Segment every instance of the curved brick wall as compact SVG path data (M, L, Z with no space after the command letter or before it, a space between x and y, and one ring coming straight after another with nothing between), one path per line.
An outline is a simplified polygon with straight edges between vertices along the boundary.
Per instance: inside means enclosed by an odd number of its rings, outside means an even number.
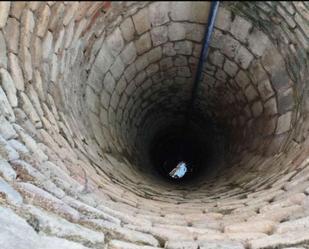
M100 248L114 249L189 248L195 249L226 248L240 249L285 248L308 248L309 234L309 219L308 80L309 5L305 2L242 2L221 3L195 108L194 126L212 142L217 160L192 185L171 185L160 178L150 165L148 150L157 133L182 121L190 95L210 4L209 2L65 2L0 2L0 247L5 249ZM211 120L214 130L207 133L206 120Z

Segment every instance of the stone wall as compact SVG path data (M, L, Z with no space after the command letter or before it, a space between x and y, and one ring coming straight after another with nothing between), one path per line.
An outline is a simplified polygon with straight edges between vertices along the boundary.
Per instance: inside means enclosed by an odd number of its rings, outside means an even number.
M20 248L76 248L139 249L164 248L171 249L190 248L194 249L219 248L251 249L274 248L308 248L309 234L308 87L308 74L309 5L305 2L229 2L221 3L195 108L195 125L203 129L204 120L212 120L214 126L226 134L227 146L223 159L192 185L171 185L158 178L149 165L148 150L152 138L162 129L182 122L190 96L211 2L0 2L0 247L5 249ZM216 139L221 134L214 132Z

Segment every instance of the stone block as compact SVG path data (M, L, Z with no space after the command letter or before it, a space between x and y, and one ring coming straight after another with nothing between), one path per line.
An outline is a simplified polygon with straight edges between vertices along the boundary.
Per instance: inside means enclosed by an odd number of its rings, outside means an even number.
M286 22L290 27L290 28L294 29L296 26L296 24L292 17L286 12L286 10L279 5L277 5L276 8L278 12L283 17Z
M309 232L307 231L290 231L290 232L282 234L275 234L267 237L249 241L248 245L249 244L250 248L254 249L271 248L276 248L292 246L298 244L304 243L309 240Z
M148 62L151 63L155 62L161 59L162 55L162 51L161 47L157 47L153 49L148 52L147 55Z
M104 89L108 91L111 94L113 91L115 87L116 83L115 79L113 77L110 72L108 72L105 77L104 79L103 86L104 84Z
M73 37L74 33L75 22L73 21L72 20L66 28L65 33L66 34L64 38L64 48L67 49L70 47Z
M308 12L307 13L305 12L306 13L305 16L305 17L301 16L299 13L295 14L295 20L297 24L298 25L299 25L302 30L305 34L308 34L309 33L309 29L308 24L306 21L306 17L307 18L309 17Z
M159 71L159 66L156 64L152 64L150 65L149 65L146 69L147 76L150 77L154 74Z
M13 110L5 93L1 87L0 88L0 114L2 115L10 121L13 122L15 121L15 116Z
M150 24L148 9L146 8L140 10L131 18L133 18L133 22L136 30L139 35L149 30L150 30L151 26L151 22Z
M33 41L30 46L30 54L32 61L32 70L36 69L34 68L39 68L42 62L42 43L40 38L39 37L35 37L33 40ZM66 56L62 55L62 59L61 63L63 64L64 58ZM64 71L63 69L62 74Z
M181 55L177 56L176 56L174 60L174 65L177 66L187 66L188 64L187 58L185 56Z
M269 116L276 115L278 111L277 110L277 103L276 98L272 97L274 98L269 99L264 105L264 112L266 116Z
M121 53L120 56L125 65L128 65L132 63L135 59L137 55L136 47L134 43L132 42L128 44Z
M23 196L26 201L38 206L44 209L55 213L70 220L74 220L75 221L79 219L79 213L75 210L67 205L59 199L55 197L47 192L29 183L24 183L20 182L15 184L16 188Z
M0 194L4 195L6 200L9 204L11 204L15 206L19 206L23 203L23 199L19 193L10 185L0 177Z
M132 65L128 66L124 72L125 79L130 83L131 80L135 77L136 73L137 73L135 64L130 64Z
M43 37L42 48L42 56L44 60L47 60L49 57L52 51L53 37L52 33L49 31L47 31L47 32L44 38Z
M35 157L40 161L46 161L48 158L46 154L41 150L34 139L29 135L19 126L15 125L13 125L15 129L20 137L22 141ZM35 127L32 127L33 125L29 127L29 130L31 131L35 130ZM23 113L24 117L23 117L25 120L26 115L24 114ZM28 133L32 134L32 132L30 132ZM26 130L28 131L27 128Z
M93 226L99 230L112 236L113 237L118 238L116 237L121 238L127 241L138 244L140 243L146 245L155 246L159 246L159 244L157 240L150 234L146 234L141 232L136 231L121 227L119 225L109 222L103 220L95 219L89 219L84 222L88 224L92 227Z
M89 115L91 127L96 141L98 144L102 149L106 149L108 142L108 141L112 141L110 140L106 140L103 133L104 127L103 125L103 128L99 118L96 114L92 113L89 114L91 115Z
M10 14L17 19L19 19L23 10L25 9L26 2L18 2L20 1L12 3Z
M8 51L11 52L18 53L19 37L20 32L19 31L19 22L14 18L10 18L7 20L7 24L4 29L4 34L7 46Z
M64 219L53 216L44 211L41 210L33 206L29 205L27 207L27 211L33 218L37 219L38 223L38 230L47 232L51 235L61 238L71 239L91 246L96 245L104 245L104 234L99 232L94 231L77 224L71 223Z
M236 40L230 36L228 35L224 35L220 41L218 41L219 45L218 45L220 49L221 46L221 52L228 57L232 59L234 58L237 52L239 47L240 47L240 43Z
M7 55L7 51L6 44L3 33L0 30L0 67L8 68L7 67L7 60L8 62Z
M105 106L106 110L109 106L110 98L110 94L106 91L101 91L100 101L104 108Z
M273 92L272 86L268 79L264 79L266 80L263 80L259 82L258 83L257 87L261 97L263 101L265 101L267 100L274 95L274 90Z
M199 248L202 249L220 249L218 248L223 249L244 249L245 247L239 242L234 241L230 240L212 240L214 241L209 240L211 241L199 242Z
M283 91L287 89L292 86L292 82L288 75L286 70L284 69L286 68L279 68L277 69L273 69L275 70L271 72L271 82L274 89L278 92Z
M66 10L63 17L63 25L65 25L66 26L73 18L79 6L79 2L70 2L72 3L68 3L67 7L66 5Z
M255 85L257 85L261 82L259 81L267 80L265 79L269 80L268 75L267 76L266 72L262 66L262 65L259 60L253 60L250 67L248 68L250 75L250 77Z
M160 61L160 65L161 71L165 71L172 67L173 66L173 62L172 58L168 57L166 58L165 58Z
M247 98L249 103L250 102L251 102L259 97L258 93L257 92L252 84L250 84L245 90L245 95Z
M236 39L242 42L246 42L246 39L252 26L252 24L243 18L237 15L236 16L231 25L231 27L230 31L234 36Z
M39 37L43 38L47 30L48 26L49 19L50 17L50 9L48 5L41 5L43 6L39 11L38 15L38 19L36 27L36 33Z
M17 135L11 124L8 122L4 116L0 116L0 133L3 138L7 140L14 138L16 138L16 134Z
M221 49L223 47L224 43L222 41L225 35L223 35L222 31L218 30L219 29L214 29L210 42L210 46L213 48L216 48Z
M246 69L248 68L251 62L254 58L252 54L243 46L240 46L235 55L235 62L239 64L241 68Z
M186 35L186 26L182 23L175 23L173 22L168 25L168 36L170 41L174 41L181 40L185 39Z
M9 208L0 207L0 212L1 220L3 228L1 229L0 236L1 240L0 244L1 248L13 248L20 249L31 248L36 249L40 247L38 244L39 240L39 236L35 231L26 221L16 214Z
M2 176L6 179L4 180L10 181L16 178L15 172L11 170L10 164L9 164L5 161L10 161L15 160L19 158L19 153L3 138L0 134L0 152L1 166ZM11 175L11 178L9 178L9 175Z
M124 242L126 241L116 240L114 239L109 242L107 246L108 249L159 249L159 247L148 246L144 245L138 245L134 243Z
M103 82L105 75L101 73L97 67L93 67L91 70L89 75L87 79L87 84L93 88L93 89L96 93L100 93L102 89L103 85Z
M210 9L210 2L206 1L195 1L191 2L191 16L190 20L193 22L195 22L205 24L207 23L209 13Z
M187 67L178 67L177 74L179 77L191 77L191 72L189 68Z
M149 20L153 27L159 26L168 22L169 21L169 17L168 15L170 8L170 2L156 2L149 5Z
M48 28L51 32L56 32L59 27L62 26L63 19L65 10L65 6L62 2L58 2L51 6L51 15Z
M227 31L229 30L232 22L231 17L231 12L223 7L219 7L218 13L216 18L215 27L222 30Z
M235 78L236 82L237 82L238 86L244 90L250 83L250 80L245 71L241 70L237 73L237 74Z
M54 53L59 54L60 50L62 50L64 46L63 43L65 30L66 29L62 28L57 35L56 39L57 37L57 40L55 42L54 49Z
M171 11L170 15L172 20L175 21L190 21L192 15L191 8L192 2L178 1L176 2L171 2Z
M124 40L123 40L121 32L119 28L117 28L107 37L106 41L107 43L107 47L108 47L111 54L115 57L121 52L124 46Z
M34 16L32 12L28 9L26 9L25 11L24 9L21 19L21 24L20 37L20 41L21 47L25 47L29 48L31 40L31 36L33 33L34 28L35 24Z
M238 70L238 68L237 64L227 59L225 59L224 66L223 68L226 73L231 77L234 77L236 74Z
M270 47L266 49L262 57L261 58L261 62L267 72L273 75L273 73L278 72L280 74L285 73L283 72L279 72L281 67L283 67L285 63L284 62L283 58L276 48L274 47Z
M277 95L278 111L279 114L287 113L285 112L292 110L294 106L294 95L293 90L294 89L290 88L283 92L279 92Z
M205 28L204 25L200 24L192 23L186 23L185 27L186 29L186 39L196 42L202 42L202 41L204 37Z
M60 66L57 55L54 53L50 56L52 57L51 60L51 67L50 76L50 80L55 83L56 81L57 83L57 80L59 72L59 64Z
M288 112L284 114L280 116L279 116L277 125L276 134L281 134L288 131L290 129L292 117L292 112Z
M263 112L263 106L261 102L259 101L257 101L253 103L252 108L252 113L255 118L259 117Z
M137 71L140 71L146 68L150 63L148 60L148 55L146 54L142 54L144 55L139 56L136 61L135 63Z
M114 58L109 51L109 49L105 46L103 45L98 54L93 65L97 67L98 71L104 74L108 71L110 67L113 63L114 62ZM127 56L127 51L126 54Z
M9 73L3 68L1 68L0 71L0 81L4 91L5 91L7 98L12 107L16 107L18 103L16 92L16 88L12 79Z
M81 39L81 36L87 27L89 20L85 19L82 19L80 22L76 23L76 29L75 29L72 41L72 46L75 47L73 46L78 46L81 42L80 37Z
M20 101L23 108L23 109L28 116L28 117L34 125L34 126L38 128L42 127L42 123L40 118L27 95L26 94L22 92L20 95Z
M209 54L209 59L211 63L219 67L222 67L224 60L224 56L217 50L215 50L215 51Z
M112 74L116 81L117 80L118 80L123 73L124 71L124 65L120 57L117 57L114 63L111 67L110 70Z
M172 43L168 42L170 43L165 43L163 46L163 55L169 56L173 56L176 55L176 50L175 52L174 47L173 43Z
M70 241L71 240L62 239L55 237L51 237L43 236L39 238L40 244L41 242L40 248L49 249L57 248L58 249L68 249L66 248L75 249L89 249L89 247L86 247L81 244Z
M224 228L224 232L258 232L268 234L270 234L273 230L275 226L275 223L271 221L265 220L259 220L257 221L250 221L242 223L234 224L227 226Z
M108 125L108 113L106 109L105 108L101 108L100 111L100 120L101 124L106 125Z
M88 106L91 111L97 114L99 113L99 102L100 104L99 98L95 93L90 86L86 86L86 95L85 93L86 102Z
M177 54L187 55L191 55L192 53L192 42L188 41L177 41L179 42L175 42L174 46L174 50L175 50Z
M140 71L142 72L139 72L136 76L134 80L134 82L138 88L143 82L144 82L146 77L146 72L144 71ZM149 70L150 65L149 67L145 70ZM152 65L154 65L153 63Z
M9 15L11 3L8 1L4 1L0 3L0 29L2 29L5 25L7 21L7 19Z
M134 39L135 31L134 25L132 20L130 17L126 19L120 24L120 29L124 38L127 42L132 41Z
M159 26L161 27L156 27L151 30L151 36L153 44L153 46L157 46L167 42L168 40L168 30L167 26Z
M270 45L270 41L266 35L262 32L256 29L254 29L252 33L249 35L248 40L249 48L252 52L254 54L257 56L262 56L266 48L268 48Z
M309 46L306 38L302 32L300 30L296 29L295 30L295 34L299 41L302 46L307 50L309 49Z
M165 248L168 249L178 249L182 248L191 249L198 249L198 242L194 241L180 241L174 240L176 241L167 241L165 244Z
M15 180L17 175L16 173L9 163L5 160L4 159L0 159L0 173L1 175L6 181L11 182ZM3 145L8 147L9 146L5 141L1 135L0 140L0 145L3 146ZM4 152L1 151L0 153L2 156ZM13 154L13 149L12 152Z
M19 59L20 57L22 69L24 73L24 79L28 82L32 80L32 72L33 74L32 66L32 62L31 55L28 49L29 48L23 47L20 50L19 55Z
M225 82L227 78L227 74L221 69L217 69L217 70L215 74L215 78L223 82Z
M119 94L120 95L122 94L127 85L127 83L125 79L123 78L125 77L121 77L116 84L116 90Z
M150 35L149 32L147 32L140 36L138 40L135 41L135 45L136 49L138 55L142 54L147 51L150 50L151 46L152 46L151 41Z
M24 80L23 75L21 69L19 65L19 63L18 59L16 55L12 53L9 53L9 69L14 83L17 90L24 91Z

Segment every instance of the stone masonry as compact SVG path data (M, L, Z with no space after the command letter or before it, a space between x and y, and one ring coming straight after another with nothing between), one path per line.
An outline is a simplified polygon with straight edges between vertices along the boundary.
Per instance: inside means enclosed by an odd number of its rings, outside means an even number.
M213 171L213 176L187 187L169 185L154 177L152 170L144 164L150 139L158 130L183 118L192 88L211 2L31 2L12 2L2 1L0 7L0 249L153 249L157 248L176 249L242 249L309 248L309 92L308 88L309 70L309 6L307 2L224 2L220 5L207 61L204 66L201 85L195 107L199 116L213 121L215 125L229 132L228 161Z

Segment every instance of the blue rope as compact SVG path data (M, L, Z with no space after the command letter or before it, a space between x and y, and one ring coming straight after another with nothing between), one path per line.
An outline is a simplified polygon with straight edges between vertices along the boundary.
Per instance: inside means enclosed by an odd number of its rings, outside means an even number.
M203 44L199 60L194 82L192 89L192 93L188 109L186 121L186 125L185 130L189 124L191 118L191 114L193 110L194 104L195 98L196 100L197 92L202 73L203 65L208 55L209 46L211 37L213 30L218 9L219 5L219 1L212 1L209 15L207 25L205 29L205 34L203 42Z

